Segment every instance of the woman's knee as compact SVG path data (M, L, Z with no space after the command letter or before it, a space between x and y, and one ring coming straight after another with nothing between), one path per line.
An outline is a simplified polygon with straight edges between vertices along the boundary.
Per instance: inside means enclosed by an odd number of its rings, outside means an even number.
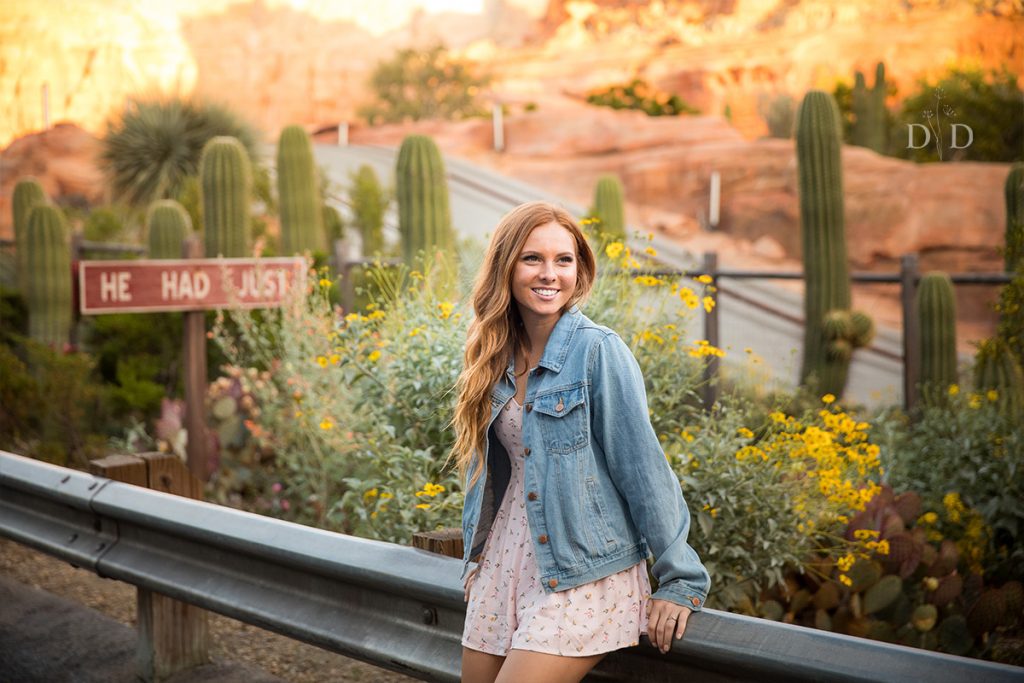
M461 679L462 683L494 683L501 669L506 657L491 654L469 648L463 646L462 653L462 672Z

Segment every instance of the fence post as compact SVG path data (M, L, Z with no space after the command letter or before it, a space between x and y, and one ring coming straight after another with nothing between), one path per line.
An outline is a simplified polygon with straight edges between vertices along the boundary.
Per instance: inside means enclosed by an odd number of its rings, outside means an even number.
M137 674L143 680L149 682L162 681L177 672L204 664L209 660L208 648L209 636L207 612L197 607L142 588L137 588L137 609L138 639L136 649ZM138 455L114 455L90 462L90 472L114 480L195 499L202 499L202 482L193 476L177 456L171 453L146 453Z
M710 410L717 400L718 389L717 384L719 365L719 360L717 356L707 356L704 360L704 366L702 375L703 401L706 410ZM719 297L715 296L715 305L710 312L705 311L704 318L704 335L710 346L719 347L719 319L718 315L719 303ZM717 252L705 252L703 256L702 270L712 278L710 285L717 288L718 283L717 274Z
M916 302L919 274L917 254L903 254L900 260L900 278L903 327L903 374L904 408L908 414L915 409L919 401L919 363L920 333Z
M205 419L205 397L207 374L205 311L199 310L183 312L183 354L185 397L185 427L188 435L187 446L188 467L195 476L204 481L208 475L208 461ZM185 258L203 258L203 244L196 235L185 241L183 249Z

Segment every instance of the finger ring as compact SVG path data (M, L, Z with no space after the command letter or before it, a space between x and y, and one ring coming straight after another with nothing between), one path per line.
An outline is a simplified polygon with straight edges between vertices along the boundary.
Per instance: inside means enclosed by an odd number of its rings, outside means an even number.
M673 621L677 621L677 618L675 617L670 617L669 620Z

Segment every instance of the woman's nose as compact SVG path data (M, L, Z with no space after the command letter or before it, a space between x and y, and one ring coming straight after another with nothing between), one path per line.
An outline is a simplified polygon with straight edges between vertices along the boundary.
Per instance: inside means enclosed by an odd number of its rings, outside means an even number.
M540 278L546 281L555 279L555 273L552 264L545 262L542 266L540 273Z

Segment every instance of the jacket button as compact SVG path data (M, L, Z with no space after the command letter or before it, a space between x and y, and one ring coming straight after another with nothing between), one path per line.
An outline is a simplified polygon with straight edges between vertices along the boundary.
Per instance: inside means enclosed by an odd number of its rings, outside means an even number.
M527 412L531 412L532 410L532 403L527 403L529 404L526 404L525 408Z
M691 600L692 604L695 606L699 605L700 601L699 598L695 597L694 596Z
M531 450L529 447L525 447L527 448L524 448L524 455L528 456L531 454Z
M544 534L543 534L538 537L538 541L542 544L546 544L548 541L548 536Z
M533 501L537 500L538 496L539 495L535 492L529 492L527 498L528 496L528 500Z
M558 583L557 579L550 579L548 583L549 587L554 588L558 585Z
M564 403L560 397L558 404L555 407L556 411L561 412L564 408Z

